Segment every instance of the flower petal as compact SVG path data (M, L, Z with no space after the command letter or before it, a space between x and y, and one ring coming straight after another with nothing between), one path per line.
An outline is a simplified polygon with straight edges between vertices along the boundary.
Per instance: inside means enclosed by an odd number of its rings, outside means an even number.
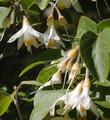
M56 106L57 102L66 100L65 99L65 95L57 99L51 107L50 110L50 115L53 116L54 116L55 112L55 104Z
M28 32L34 36L38 38L44 38L45 36L41 33L35 30L30 26L28 26L28 30L30 30ZM37 39L42 43L43 43L43 39Z
M27 51L32 53L32 51L31 46L25 46L27 47Z
M19 39L17 45L17 49L20 49L23 44L24 40L24 36L22 35Z
M20 30L11 37L7 42L10 43L14 42L14 41L22 35L24 34L22 33L26 32L22 29Z

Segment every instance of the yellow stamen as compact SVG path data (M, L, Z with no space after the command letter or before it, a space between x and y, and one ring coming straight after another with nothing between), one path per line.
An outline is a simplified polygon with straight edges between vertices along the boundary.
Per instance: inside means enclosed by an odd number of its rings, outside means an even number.
M24 44L27 46L32 46L33 44L33 40L31 39L26 39L25 41L24 39Z
M55 48L53 49L57 48L57 42L54 40L49 40L48 44L48 48Z

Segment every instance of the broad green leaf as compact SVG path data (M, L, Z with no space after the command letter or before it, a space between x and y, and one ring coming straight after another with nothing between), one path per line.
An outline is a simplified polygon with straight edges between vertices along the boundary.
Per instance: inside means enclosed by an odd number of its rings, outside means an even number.
M12 9L5 7L0 7L0 28L3 28L4 26L2 24L3 21L10 11ZM14 21L14 12L12 12L11 17L11 25Z
M46 50L40 54L40 55L36 57L36 61L48 61L55 60L61 57L61 50L59 49L48 49Z
M31 120L36 120L37 117L37 120L43 120L44 117L49 113L50 109L50 108L52 105L57 99L58 98L63 95L64 95L65 91L66 90L60 91L62 90L47 90L49 91L45 90L47 91L41 91L37 92L34 98L34 108L31 114L30 119Z
M0 2L6 2L8 0L0 0Z
M47 68L47 66L42 69L39 74L36 80L42 83L44 83L48 81L57 70L56 66L54 65L49 66Z
M110 87L110 82L109 81L105 82L96 81L92 84L94 84L105 87Z
M108 75L110 70L110 55L109 57L110 51L110 28L107 28L105 29L100 33L98 38L96 42L96 44L93 51L93 58L94 62L97 72L99 79L99 80L105 82L103 81L107 80Z
M0 0L0 6L3 6L8 7L9 5L9 1L7 0Z
M51 0L38 0L37 3L40 9L43 10L45 9L50 1Z
M81 56L83 59L88 68L93 75L97 78L96 69L95 69L93 60L92 55L92 49L93 45L97 38L96 34L95 34L92 32L87 32L87 33L83 35L80 41L80 50Z
M104 101L95 101L96 105L97 103L98 105L108 109L110 109L110 102Z
M7 110L12 101L13 101L11 97L8 93L5 92L0 90L0 116L4 114Z
M23 69L19 75L19 77L20 77L26 73L28 71L38 65L44 64L49 61L39 61L41 62L36 62L31 64L24 69Z
M45 51L38 56L36 58L36 62L34 62L28 66L23 70L22 71L19 76L20 77L30 70L31 69L37 66L37 65L44 64L47 62L52 61L50 60L55 60L61 57L61 50L60 49L56 50L52 49L49 49Z
M29 9L33 4L37 2L37 0L21 0L21 3L25 9Z
M81 39L82 35L83 35L88 31L90 31L96 34L97 34L97 25L94 21L87 17L83 16L82 16L79 21L78 28L77 29L77 33L75 39L75 40L79 41Z
M108 18L109 19L105 19L98 23L98 27L100 31L104 29L104 28L108 28L109 27L110 29L110 19Z

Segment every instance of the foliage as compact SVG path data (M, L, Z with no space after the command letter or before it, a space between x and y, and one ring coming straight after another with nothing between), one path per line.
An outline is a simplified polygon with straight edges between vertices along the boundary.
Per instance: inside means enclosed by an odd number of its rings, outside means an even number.
M0 0L0 64L1 68L0 77L0 119L13 120L11 119L40 120L60 120L64 120L81 119L80 117L84 115L90 120L93 120L99 117L103 120L106 117L110 118L110 72L110 20L109 16L110 12L110 4L109 0L96 1L92 0L85 1L77 0L78 1L72 0ZM85 87L88 89L87 96L88 99L81 99L80 95L81 96ZM77 97L76 94L79 89L74 93L79 84L82 84L80 93L79 100L76 100ZM50 115L52 106L56 104L54 116ZM91 106L91 100L97 106L97 110L94 108L94 112L91 107ZM78 107L79 106L85 110L82 112ZM89 108L85 104L89 104ZM83 112L87 110L87 114ZM75 99L77 104L74 104ZM96 110L99 114L98 117ZM73 90L73 96L71 94ZM57 102L61 100L63 102ZM90 99L90 101L85 101ZM14 113L17 112L17 115Z

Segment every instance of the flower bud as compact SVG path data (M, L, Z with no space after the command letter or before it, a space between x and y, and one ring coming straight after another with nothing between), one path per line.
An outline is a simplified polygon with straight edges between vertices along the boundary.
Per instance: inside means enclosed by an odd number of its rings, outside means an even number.
M72 66L73 65L71 60L68 60L67 67L66 65L66 70L69 71L71 70Z
M58 70L59 69L63 72L65 72L67 64L68 64L68 59L61 61L57 66Z
M75 76L79 74L80 70L80 64L77 62L76 62L71 69L68 80L68 82L72 80Z
M66 23L67 23L65 18L63 17L65 16L60 15L59 18L59 23L62 25L66 25Z
M87 87L88 90L90 90L90 88L91 82L89 78L87 78L84 80L83 87Z
M79 47L75 47L77 48L74 48L68 52L67 56L71 59L73 60L75 58L79 51Z
M47 25L53 25L54 23L54 18L51 14L49 17L48 15L47 21Z

